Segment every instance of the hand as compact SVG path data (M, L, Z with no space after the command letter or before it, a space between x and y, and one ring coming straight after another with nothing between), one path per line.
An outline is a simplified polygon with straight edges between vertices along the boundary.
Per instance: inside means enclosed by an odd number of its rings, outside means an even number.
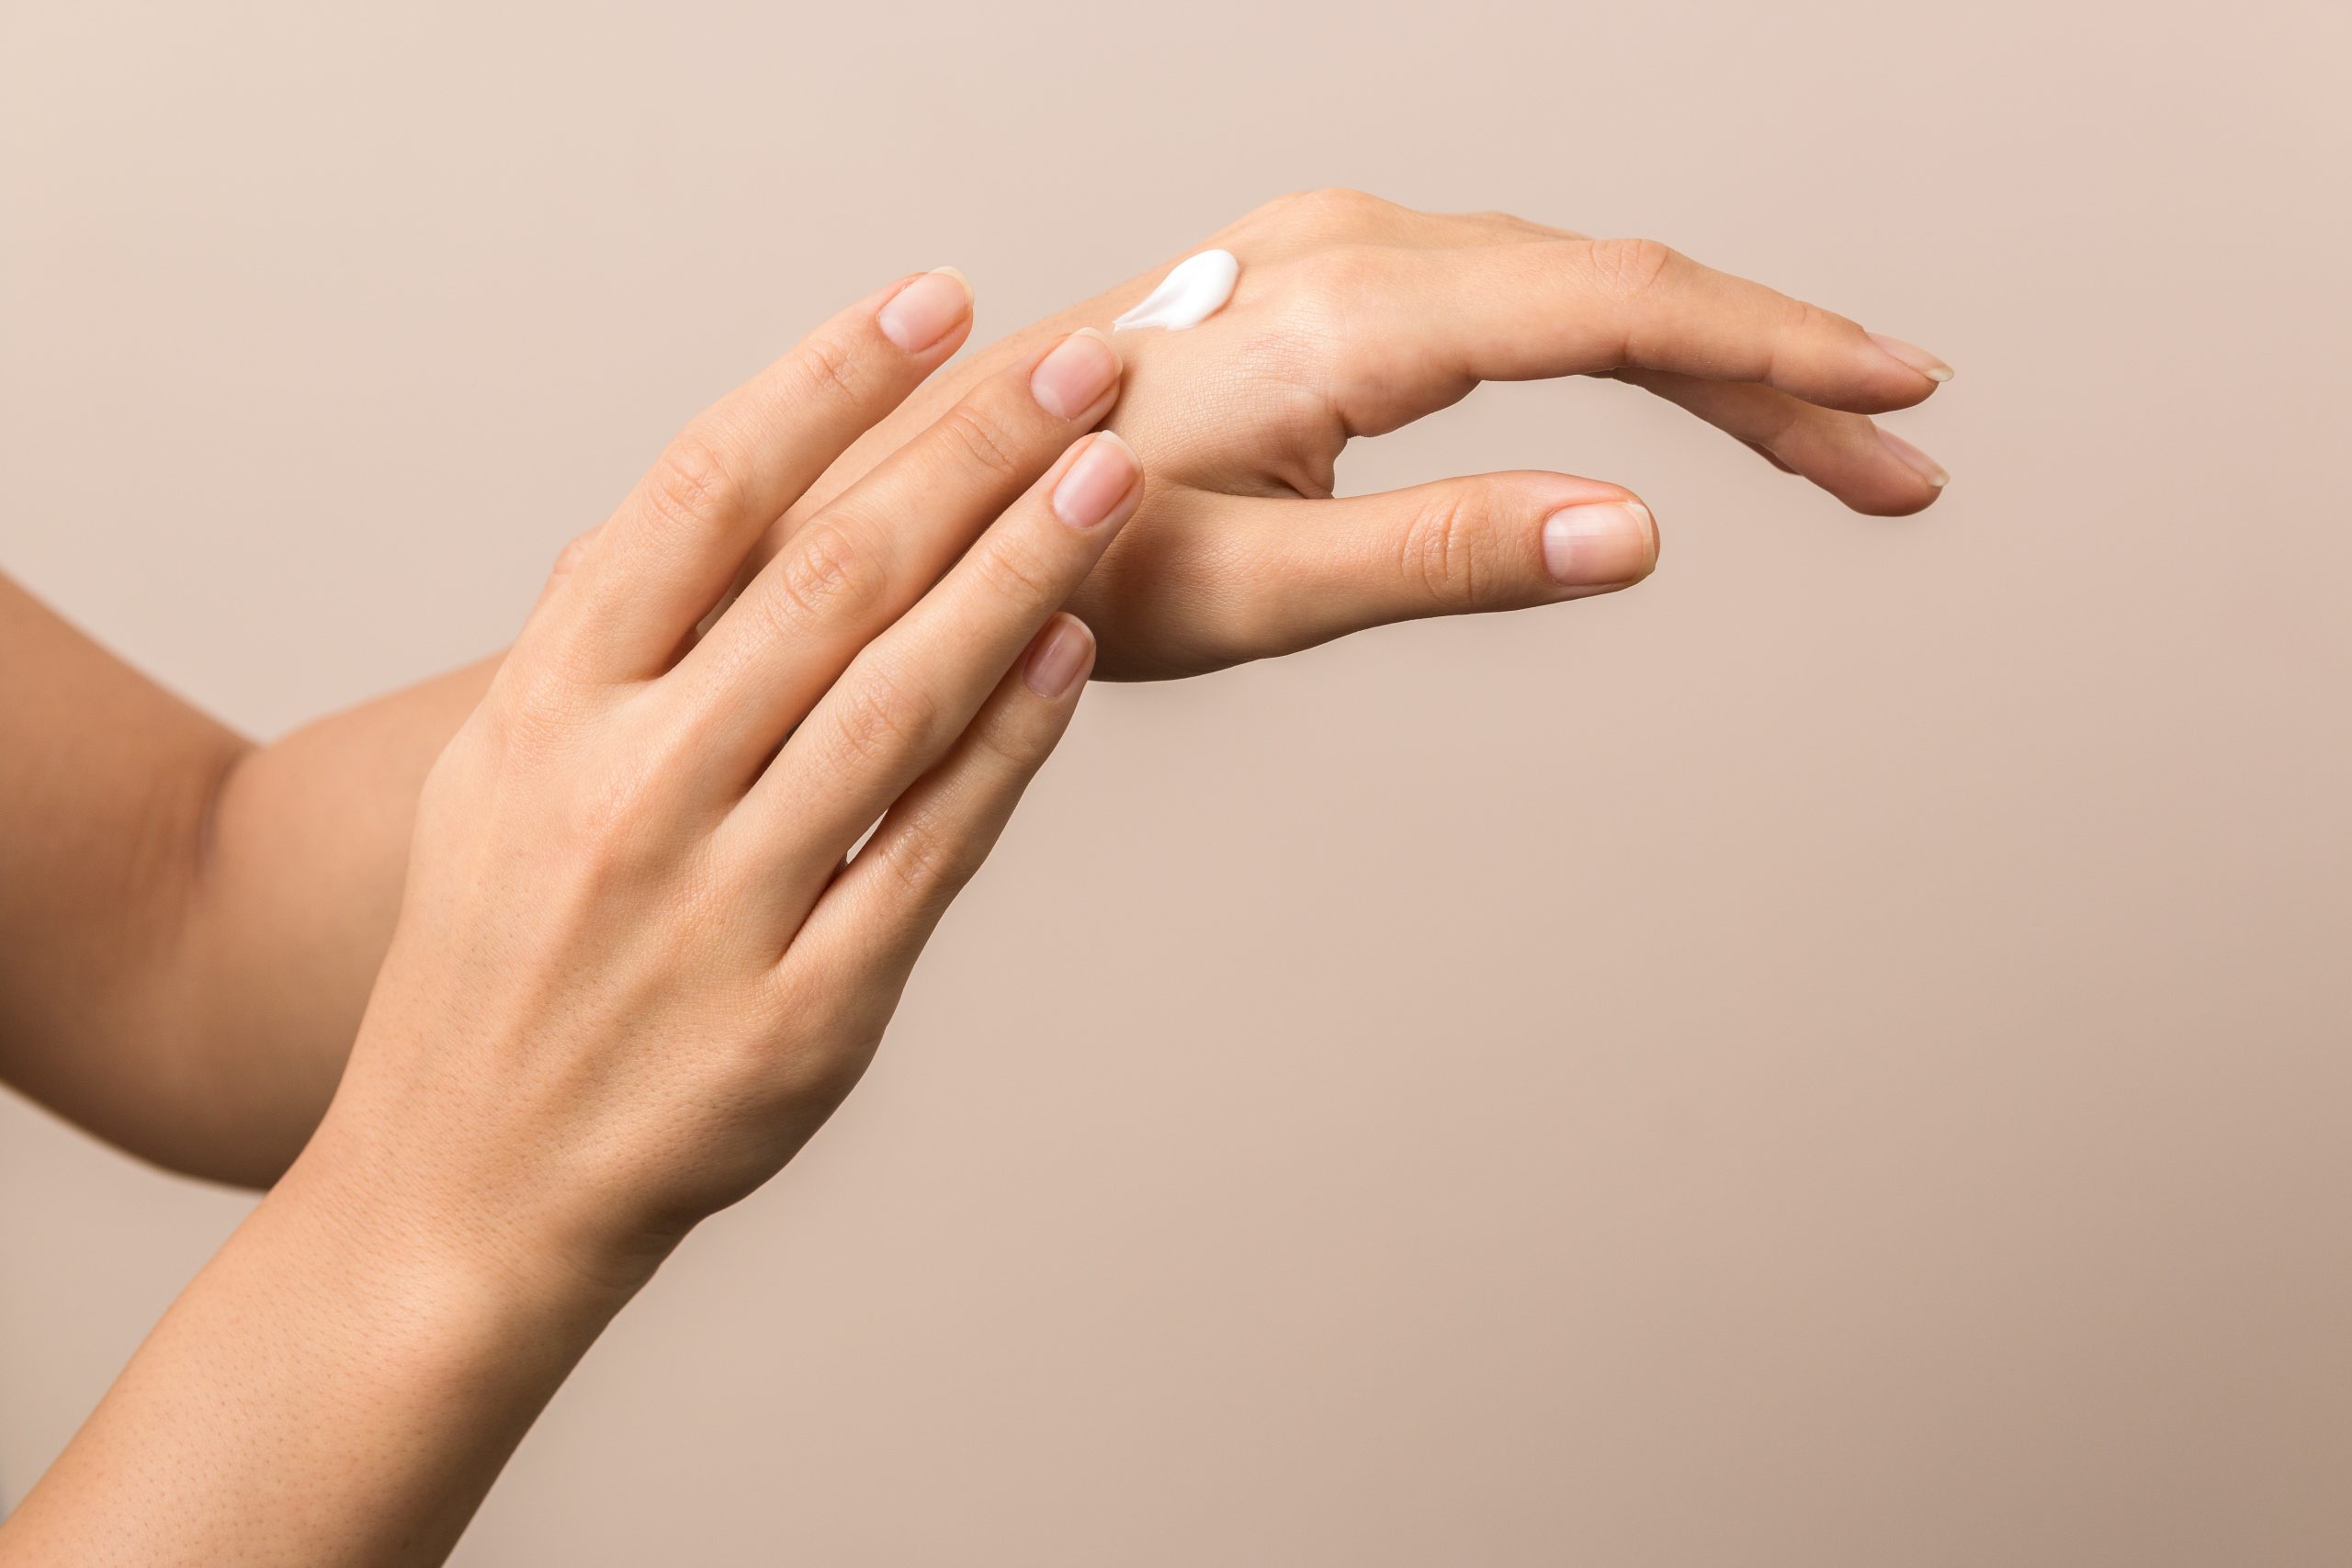
M491 1252L634 1284L696 1220L746 1194L781 1167L854 1084L875 1048L917 953L952 896L974 872L1071 714L1093 653L1085 626L1056 613L1141 500L1140 468L1116 435L1080 436L1116 397L1118 358L1096 334L1027 347L820 508L698 637L695 634L763 531L840 454L959 345L968 329L968 290L957 276L938 272L846 311L684 432L613 518L569 551L488 694L425 783L402 915L344 1080L306 1163L333 1160L342 1180L398 1184L401 1208Z
M958 276L908 279L843 313L685 430L612 518L568 550L508 659L425 780L399 923L349 1062L317 1135L166 1314L81 1432L0 1531L6 1561L374 1563L440 1562L533 1418L605 1324L690 1225L779 1169L861 1075L929 931L985 854L1070 716L1093 656L1090 633L1057 609L1141 501L1141 468L1117 436L1085 434L1116 397L1118 358L1091 333L1033 345L836 496L713 618L760 533L968 335L970 295Z
M1461 400L1481 380L1608 374L1673 400L1866 513L1905 514L1930 504L1944 479L1933 460L1876 427L1867 415L1919 403L1951 373L1935 356L1756 284L1713 271L1651 241L1596 240L1498 214L1430 216L1353 192L1328 191L1279 198L1188 250L1230 248L1243 263L1235 298L1221 312L1188 331L1120 333L1126 386L1107 423L1125 437L1154 473L1152 498L1070 604L1102 636L1101 675L1132 680L1183 675L1295 650L1364 627L1418 616L1532 606L1629 586L1655 565L1657 536L1648 512L1622 486L1559 474L1519 472L1450 479L1383 495L1329 500L1336 460L1349 438L1388 432ZM827 499L882 459L959 389L1078 326L1104 327L1166 273L1164 265L996 344L947 374L854 446L773 536L779 542Z

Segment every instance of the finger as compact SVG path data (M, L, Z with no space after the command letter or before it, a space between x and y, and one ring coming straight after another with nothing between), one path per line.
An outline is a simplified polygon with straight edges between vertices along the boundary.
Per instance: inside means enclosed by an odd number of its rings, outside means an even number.
M1461 228L1474 231L1489 243L1525 243L1531 241L1585 241L1591 237L1578 231L1547 226L1509 212L1489 209L1471 212L1441 215Z
M745 787L865 646L921 598L985 528L1106 411L1117 395L1120 358L1102 333L1087 331L1070 335L981 382L951 410L797 529L680 664L677 690L708 728L715 764L734 788Z
M965 730L993 688L1063 600L1081 582L1142 498L1142 476L1133 453L1116 435L1104 431L1088 437L1000 520L922 602L866 648L797 728L723 828L739 847L728 852L756 871L788 932L805 910L791 890L821 886L822 874Z
M1505 472L1448 479L1384 493L1343 499L1224 498L1216 515L1193 523L1250 542L1247 560L1223 574L1227 585L1193 611L1227 661L1281 655L1374 626L1429 616L1517 609L1612 592L1643 580L1657 565L1658 543L1655 519L1635 495L1606 482L1544 472Z
M1935 460L1861 415L1820 408L1769 388L1705 380L1661 372L1625 370L1616 377L1690 412L1755 448L1786 470L1808 478L1856 511L1873 515L1904 515L1920 511L1936 501L1950 476Z
M956 744L893 804L872 837L819 898L791 946L820 973L839 973L838 965L882 961L902 978L953 898L969 881L999 839L1027 784L1066 731L1094 660L1095 640L1082 622L1058 614L1033 639L1018 668L1005 675Z
M1735 436L1782 472L1806 477L1854 509L1873 515L1906 515L1930 504L1950 477L1935 460L1861 416L1809 405L1769 387L1714 381L1664 371L1624 369L1611 374L1682 407ZM1453 232L1467 232L1490 244L1589 238L1572 231L1551 228L1507 212L1481 211L1442 216ZM1461 243L1441 229L1417 241L1426 248L1442 248Z
M602 527L600 524L588 529L567 542L552 563L549 573L526 618L526 625L544 612L545 608L576 575L579 567L585 561Z
M1604 240L1509 243L1448 251L1361 246L1327 252L1312 263L1325 269L1319 288L1355 322L1333 367L1341 415L1355 434L1379 434L1454 400L1478 380L1550 378L1635 367L1724 380L1763 383L1822 406L1871 413L1924 400L1951 372L1931 355L1759 285L1708 268L1653 241Z
M894 409L921 380L953 354L969 332L971 295L960 274L944 270L916 276L862 300L824 323L775 364L699 415L673 442L604 527L598 545L564 596L568 608L557 630L574 668L591 679L643 680L662 671L718 598L758 536L859 434Z

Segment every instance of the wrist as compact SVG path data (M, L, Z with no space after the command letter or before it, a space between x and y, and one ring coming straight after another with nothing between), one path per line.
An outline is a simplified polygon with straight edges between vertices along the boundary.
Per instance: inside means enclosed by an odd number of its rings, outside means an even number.
M501 1186L443 1168L413 1144L390 1136L338 1103L266 1202L388 1289L413 1296L418 1308L488 1324L511 1323L590 1340L642 1288L666 1254L649 1251L640 1257L599 1245L544 1215L538 1204L501 1201Z
M12 1542L103 1536L109 1561L440 1562L518 1441L629 1292L556 1270L459 1223L399 1171L358 1156L345 1127L324 1131L175 1302L74 1443L11 1521Z

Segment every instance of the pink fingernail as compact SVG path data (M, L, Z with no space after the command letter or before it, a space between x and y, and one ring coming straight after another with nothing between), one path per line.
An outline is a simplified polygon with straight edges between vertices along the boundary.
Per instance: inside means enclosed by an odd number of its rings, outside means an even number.
M1931 487L1941 489L1949 482L1950 475L1937 461L1916 446L1881 426L1878 431L1881 439L1894 455L1914 470Z
M967 281L953 267L941 267L914 279L883 304L876 318L878 328L888 340L906 353L919 353L936 345L970 315L973 296Z
M1918 346L1891 336L1873 333L1868 335L1882 350L1906 367L1939 383L1950 381L1954 373L1951 367L1938 356Z
M1065 523L1080 529L1091 529L1107 521L1122 502L1130 500L1140 468L1130 448L1116 434L1104 430L1086 439L1084 448L1057 481L1050 499L1053 511Z
M1552 513L1544 522L1541 539L1546 570L1562 585L1575 587L1609 586L1634 581L1647 574L1656 562L1656 537L1653 515L1639 502L1628 501L1573 505Z
M1094 640L1084 624L1067 615L1059 615L1034 645L1024 664L1023 682L1036 695L1050 700L1064 695L1091 663Z
M1032 394L1040 406L1058 418L1073 421L1099 404L1119 378L1121 364L1117 354L1102 333L1085 327L1067 337L1042 360L1032 374Z

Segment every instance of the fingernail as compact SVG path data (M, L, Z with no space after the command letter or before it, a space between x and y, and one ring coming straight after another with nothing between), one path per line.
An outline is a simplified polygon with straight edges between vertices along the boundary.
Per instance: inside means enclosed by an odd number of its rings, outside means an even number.
M1547 571L1563 585L1576 587L1607 586L1633 581L1647 574L1656 561L1655 523L1648 510L1637 502L1627 501L1576 505L1553 513L1544 523L1542 543Z
M1951 367L1936 355L1918 346L1891 336L1873 333L1868 335L1882 350L1908 367L1939 383L1950 381L1954 373Z
M904 352L918 353L935 345L969 315L973 298L968 281L954 267L940 267L915 279L885 302L877 313L876 324L887 338Z
M1037 367L1032 377L1032 394L1042 408L1059 418L1076 419L1097 404L1118 378L1121 360L1106 337L1093 328L1082 328L1063 340Z
M1065 523L1080 529L1091 529L1107 521L1123 502L1130 501L1140 468L1131 448L1114 432L1102 431L1085 439L1083 448L1057 481L1051 495L1052 511Z
M1024 664L1023 682L1038 696L1051 700L1065 694L1091 662L1094 639L1084 625L1068 615L1059 615L1032 649Z
M1879 435L1890 451L1917 472L1932 487L1940 489L1949 482L1950 475L1936 460L1908 442L1882 427L1878 429Z

